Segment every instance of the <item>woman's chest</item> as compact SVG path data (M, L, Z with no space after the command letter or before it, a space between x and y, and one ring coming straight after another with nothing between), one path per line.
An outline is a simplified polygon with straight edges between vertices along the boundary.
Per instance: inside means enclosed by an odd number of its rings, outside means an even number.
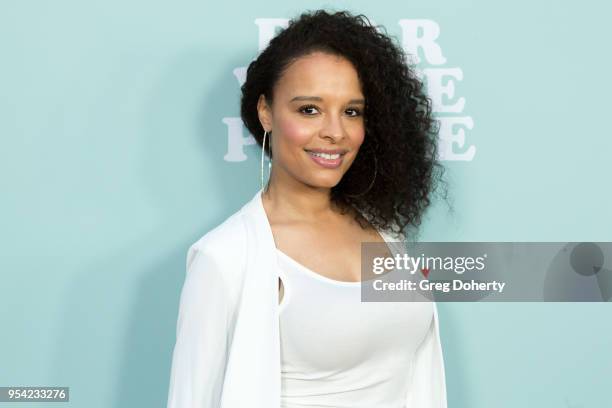
M361 302L361 283L336 281L321 276L296 263L279 252L279 266L284 286L284 294L279 310L281 341L286 363L321 370L359 365L370 359L374 361L393 361L400 366L405 366L425 336L431 324L433 316L433 305L429 302Z

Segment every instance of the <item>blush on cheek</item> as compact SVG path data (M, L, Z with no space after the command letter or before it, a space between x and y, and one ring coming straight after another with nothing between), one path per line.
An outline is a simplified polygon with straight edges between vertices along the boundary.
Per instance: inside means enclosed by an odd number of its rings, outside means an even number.
M295 147L302 147L307 145L311 138L311 132L307 126L294 120L281 120L278 127L279 132L286 143L291 145Z

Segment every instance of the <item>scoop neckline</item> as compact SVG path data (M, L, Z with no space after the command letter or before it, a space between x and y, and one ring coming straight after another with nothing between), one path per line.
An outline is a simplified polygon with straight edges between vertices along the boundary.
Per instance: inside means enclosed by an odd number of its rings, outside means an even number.
M279 254L304 272L310 275L316 279L337 285L342 286L361 286L365 282L370 282L375 279L362 280L358 281L342 281L327 277L318 273L307 267L290 256L282 251L278 248L275 248L278 254Z

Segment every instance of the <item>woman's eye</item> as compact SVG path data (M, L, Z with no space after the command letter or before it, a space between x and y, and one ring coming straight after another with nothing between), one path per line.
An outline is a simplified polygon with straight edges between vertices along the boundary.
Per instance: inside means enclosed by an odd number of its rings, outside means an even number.
M355 113L348 115L351 116L359 116L361 115L361 111L358 109L353 108L349 108L347 111L351 112L351 111Z
M310 106L310 105L308 106L304 106L299 109L299 112L304 113L309 116L312 116L312 112L309 110L314 110L318 109L314 106Z
M315 112L319 109L316 106L312 105L307 105L309 106L304 106L299 108L299 112L302 113L306 114L308 116L312 116L317 113ZM360 109L354 108L350 108L345 111L345 112L349 112L348 116L352 117L361 116L362 113Z

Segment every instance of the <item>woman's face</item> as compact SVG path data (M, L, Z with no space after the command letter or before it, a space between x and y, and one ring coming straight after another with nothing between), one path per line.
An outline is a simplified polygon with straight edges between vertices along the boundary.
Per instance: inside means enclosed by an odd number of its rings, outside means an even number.
M300 182L313 187L331 188L338 183L354 161L365 134L363 113L365 105L364 97L356 70L350 62L342 57L316 52L298 59L290 65L274 87L273 107L266 106L264 95L260 96L258 107L259 118L265 130L272 131L271 141L273 164L271 182Z

